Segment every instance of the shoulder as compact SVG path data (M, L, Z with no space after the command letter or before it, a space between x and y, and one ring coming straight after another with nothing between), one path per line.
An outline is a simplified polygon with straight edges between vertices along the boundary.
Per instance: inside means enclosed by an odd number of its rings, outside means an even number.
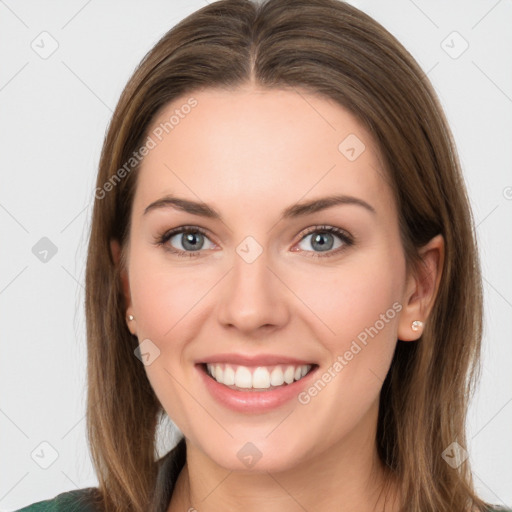
M98 512L100 509L94 506L94 499L98 491L97 488L90 487L64 492L51 499L37 502L13 512Z

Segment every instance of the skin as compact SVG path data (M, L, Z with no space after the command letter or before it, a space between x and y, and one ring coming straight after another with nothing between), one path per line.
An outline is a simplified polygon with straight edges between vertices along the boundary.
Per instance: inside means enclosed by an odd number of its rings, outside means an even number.
M126 323L140 341L149 339L160 349L160 356L144 369L164 409L186 437L188 459L180 475L168 510L231 511L397 511L397 482L392 481L385 508L382 490L385 474L375 447L379 394L398 339L414 342L422 334L411 329L413 320L427 321L440 280L444 249L440 235L420 250L426 267L408 275L399 233L397 210L390 187L384 179L378 148L362 125L342 106L317 95L289 90L263 90L251 84L232 92L210 89L193 94L199 104L143 159L133 205L127 267L122 271L127 310L135 319ZM273 411L256 414L235 413L216 402L206 390L193 362L220 352L284 354L318 363L320 375L348 350L356 336L374 323L397 302L402 308L306 406L294 399ZM201 252L198 257L186 258L174 255L154 243L156 238L170 229L187 225L203 227L209 234L195 243ZM279 220L281 211L298 202L335 193L361 198L375 208L375 214L355 204L338 205L302 218ZM169 193L195 201L203 201L220 212L224 221L204 218L167 207L143 214L145 207ZM339 226L357 240L349 247L335 235L325 235L334 245L329 254L320 250L305 230L315 225ZM236 249L249 234L261 245L263 252L251 265L237 254ZM337 147L348 134L356 134L367 148L352 162ZM263 455L252 468L247 468L236 455L249 440ZM189 98L184 96L164 108L152 126L164 121ZM166 244L185 251L183 235L175 235ZM110 248L119 261L119 244L113 240Z

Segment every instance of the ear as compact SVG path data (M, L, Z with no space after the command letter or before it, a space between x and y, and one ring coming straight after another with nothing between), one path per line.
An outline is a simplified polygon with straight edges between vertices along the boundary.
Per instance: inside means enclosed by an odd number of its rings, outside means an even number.
M398 339L405 341L413 341L420 338L435 301L441 278L444 261L445 249L443 235L437 235L418 251L422 261L416 270L411 269L407 279L404 296L402 301L403 307L400 317L398 328ZM416 330L412 328L413 321L420 321L424 324Z
M135 335L136 333L135 327L136 327L135 319L131 320L128 319L128 315L134 315L132 305L128 274L126 268L122 267L120 270L120 276L125 305L126 307L126 313L125 311L127 325L131 333ZM111 239L110 244L110 248L113 260L116 267L121 266L121 247L119 243L116 239Z

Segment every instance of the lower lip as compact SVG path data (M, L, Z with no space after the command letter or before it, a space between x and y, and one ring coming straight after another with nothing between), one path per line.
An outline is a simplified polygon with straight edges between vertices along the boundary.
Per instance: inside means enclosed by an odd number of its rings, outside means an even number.
M299 380L272 390L264 391L240 391L232 389L218 382L207 374L203 365L199 364L196 367L200 374L209 392L219 403L236 412L251 413L259 413L269 411L276 408L297 397L302 390L307 386L318 369L318 365L314 368L304 377Z

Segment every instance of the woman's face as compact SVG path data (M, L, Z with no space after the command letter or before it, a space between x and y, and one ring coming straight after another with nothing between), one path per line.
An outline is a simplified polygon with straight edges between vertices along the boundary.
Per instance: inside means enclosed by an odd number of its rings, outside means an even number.
M285 470L325 453L359 455L361 446L374 446L379 394L398 338L406 339L410 323L405 306L411 293L399 231L396 206L374 143L356 119L338 104L304 92L245 88L234 91L206 90L177 100L161 111L148 134L153 140L141 166L133 205L127 273L128 312L136 317L128 326L138 337L148 378L164 409L192 444L215 463L227 469ZM220 373L227 384L217 383L203 370L206 360L218 363ZM315 202L335 195L342 199L326 208ZM168 232L185 226L191 231L173 234L161 244L156 243ZM187 209L161 200L172 197L187 203ZM313 370L294 383L286 383L303 373L297 367ZM324 229L338 228L339 234Z

